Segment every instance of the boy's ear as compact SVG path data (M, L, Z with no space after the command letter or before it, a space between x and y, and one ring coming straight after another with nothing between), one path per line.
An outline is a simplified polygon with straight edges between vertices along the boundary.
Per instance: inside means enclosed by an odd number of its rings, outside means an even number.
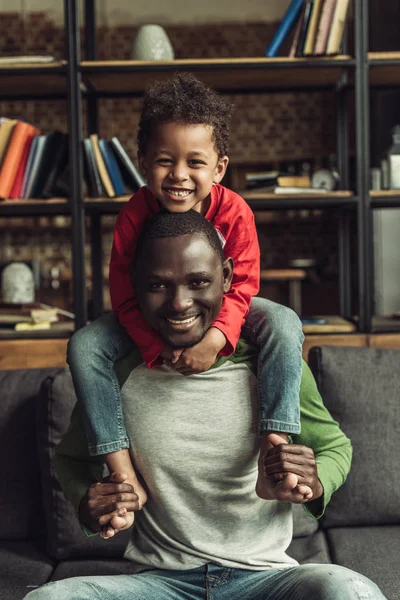
M140 171L145 178L146 180L147 176L147 167L145 159L144 155L143 157L138 151L137 156L137 158Z
M223 276L224 280L223 285L224 293L226 293L230 291L233 276L234 268L234 263L232 258L228 256L228 258L224 260L223 267Z
M218 162L217 166L215 170L213 182L216 183L220 183L224 176L226 172L229 161L229 160L228 156L223 156Z

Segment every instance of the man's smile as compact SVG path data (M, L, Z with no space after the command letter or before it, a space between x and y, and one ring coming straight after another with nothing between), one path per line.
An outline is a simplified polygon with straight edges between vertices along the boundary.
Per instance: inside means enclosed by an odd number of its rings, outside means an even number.
M188 317L182 318L166 318L166 320L173 329L178 330L185 330L185 331L191 327L197 320L200 316L200 314L196 314L198 315L193 315Z

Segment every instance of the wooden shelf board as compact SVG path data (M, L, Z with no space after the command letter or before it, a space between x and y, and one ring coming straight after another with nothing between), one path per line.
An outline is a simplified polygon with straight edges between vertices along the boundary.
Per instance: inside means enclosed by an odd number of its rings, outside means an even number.
M325 200L353 198L354 196L353 192L345 190L341 191L329 192L318 194L296 193L276 194L272 192L260 192L256 190L249 191L245 190L237 192L246 200L279 200L280 198L285 199L317 199L321 201Z
M370 52L368 54L370 69L370 84L373 86L385 86L400 85L400 52Z
M167 80L174 71L191 71L208 85L218 90L234 91L260 90L271 91L275 89L332 88L346 69L353 66L354 62L349 55L315 58L271 58L257 57L253 58L213 59L182 59L171 61L85 61L81 63L81 72L94 86L98 92L109 93L119 92L124 93L140 94L155 80Z
M303 324L303 332L306 334L316 334L353 333L357 331L357 328L355 324L348 321L339 316L317 315L317 318L322 318L327 320L327 324Z
M389 190L370 190L369 194L371 198L374 197L400 197L400 189L391 189Z
M269 281L289 281L298 280L300 281L305 279L307 275L306 271L302 269L270 269L266 270L260 270L260 281L266 282Z
M0 98L12 97L25 96L31 98L50 95L48 96L67 95L66 63L63 60L48 64L16 65L8 65L4 64L0 65Z

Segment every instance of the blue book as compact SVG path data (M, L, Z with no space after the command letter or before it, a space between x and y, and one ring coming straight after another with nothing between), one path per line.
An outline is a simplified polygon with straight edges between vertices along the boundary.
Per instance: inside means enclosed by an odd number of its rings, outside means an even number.
M40 166L42 161L48 138L48 136L44 135L40 135L35 138L36 142L35 152L30 170L28 177L25 191L24 198L34 198L32 193L34 189L35 183L37 179L40 172Z
M265 53L265 57L276 57L283 42L290 32L301 12L304 0L292 0L292 1L285 14L275 34L275 35Z
M125 187L119 166L109 141L103 140L99 140L99 145L107 170L112 182L115 192L117 196L123 195L125 192Z

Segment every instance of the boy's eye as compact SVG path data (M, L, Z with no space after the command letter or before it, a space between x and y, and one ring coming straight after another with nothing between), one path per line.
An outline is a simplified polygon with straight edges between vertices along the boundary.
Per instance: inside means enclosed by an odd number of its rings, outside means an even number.
M193 159L189 161L189 164L197 166L206 164L202 161L197 159Z
M165 158L160 158L155 161L159 164L171 164L172 162L173 161L169 158L163 157Z

